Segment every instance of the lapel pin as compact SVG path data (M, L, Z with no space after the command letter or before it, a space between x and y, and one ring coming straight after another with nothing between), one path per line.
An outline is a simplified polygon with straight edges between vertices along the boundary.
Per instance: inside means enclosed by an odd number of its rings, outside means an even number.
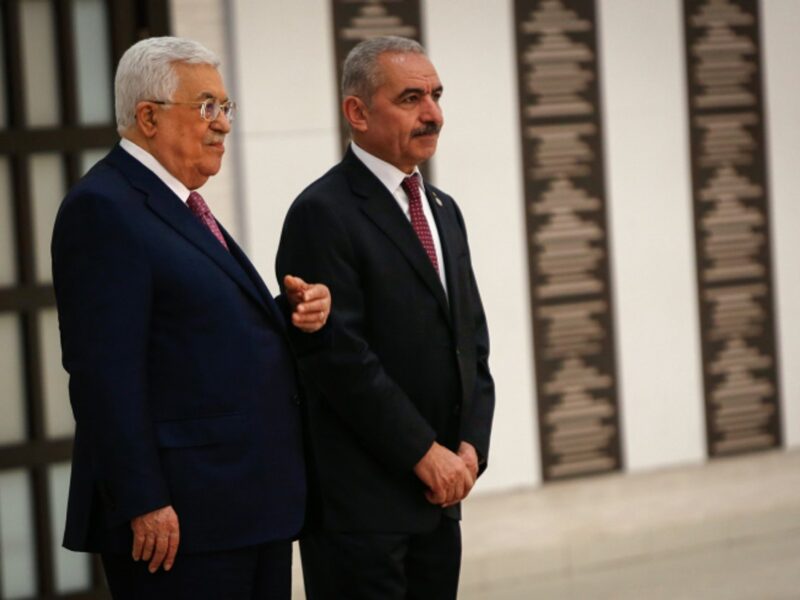
M433 192L433 196L436 203L441 207L443 206L443 204L439 197L434 193Z

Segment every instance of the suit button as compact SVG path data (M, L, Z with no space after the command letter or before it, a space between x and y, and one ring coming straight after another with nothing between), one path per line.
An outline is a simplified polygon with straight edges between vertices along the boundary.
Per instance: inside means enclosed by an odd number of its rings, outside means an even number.
M461 406L460 404L456 404L453 408L453 414L457 416L460 415L461 411Z
M461 354L460 349L458 348L456 348L455 352L456 356L460 356Z
M295 404L299 406L301 403L301 398L299 394L294 394L292 398L292 400Z

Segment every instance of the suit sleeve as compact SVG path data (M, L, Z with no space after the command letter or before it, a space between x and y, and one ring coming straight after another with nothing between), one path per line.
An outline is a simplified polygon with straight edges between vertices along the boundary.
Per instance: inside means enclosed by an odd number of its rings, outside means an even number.
M329 285L332 297L331 326L333 330L330 345L311 352L305 347L313 341L292 327L290 334L304 381L312 386L323 400L375 457L390 466L402 470L411 470L435 441L436 433L422 416L405 393L385 371L378 357L369 346L364 329L365 300L363 296L358 254L354 251L345 226L328 205L309 196L294 203L286 218L277 257L276 272L279 282L287 272L307 280Z
M474 323L474 339L476 362L476 376L471 398L470 411L464 420L462 430L462 440L467 441L475 447L479 458L479 475L487 468L488 461L491 429L495 402L495 389L488 362L490 349L488 327L470 257L469 262L469 273L468 290L472 312L471 318ZM467 235L464 220L457 205L453 202L459 225L466 241Z
M53 278L57 301L64 367L69 374L70 399L76 421L76 434L88 443L92 459L92 478L105 504L109 525L116 525L170 503L167 487L162 474L147 398L147 354L152 285L150 270L141 249L112 200L85 193L65 199L57 218L52 241Z

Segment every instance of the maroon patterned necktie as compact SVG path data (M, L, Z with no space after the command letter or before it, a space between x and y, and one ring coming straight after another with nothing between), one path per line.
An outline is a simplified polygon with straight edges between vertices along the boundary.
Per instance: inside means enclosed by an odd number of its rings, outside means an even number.
M200 194L193 190L188 197L187 204L191 211L200 221L204 225L205 225L226 250L229 250L221 231L208 206Z
M401 184L409 199L409 210L412 226L417 235L433 266L435 271L439 274L439 268L433 238L422 208L422 199L419 181L419 174L415 173L404 179Z

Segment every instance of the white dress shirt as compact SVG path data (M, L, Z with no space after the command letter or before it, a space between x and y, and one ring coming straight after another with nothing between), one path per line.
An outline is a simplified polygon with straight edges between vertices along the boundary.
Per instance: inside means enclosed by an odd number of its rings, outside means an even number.
M404 179L409 175L387 162L369 153L358 146L355 142L351 142L351 146L356 157L372 172L394 197L407 219L411 221L409 209L409 199L401 184ZM419 173L419 178L423 212L432 236L439 268L439 279L447 295L447 289L442 249L438 231L424 187L421 173L415 167L414 172Z
M120 142L120 147L141 163L152 172L171 190L185 203L186 203L191 192L187 187L162 166L154 156L136 144L123 137Z

